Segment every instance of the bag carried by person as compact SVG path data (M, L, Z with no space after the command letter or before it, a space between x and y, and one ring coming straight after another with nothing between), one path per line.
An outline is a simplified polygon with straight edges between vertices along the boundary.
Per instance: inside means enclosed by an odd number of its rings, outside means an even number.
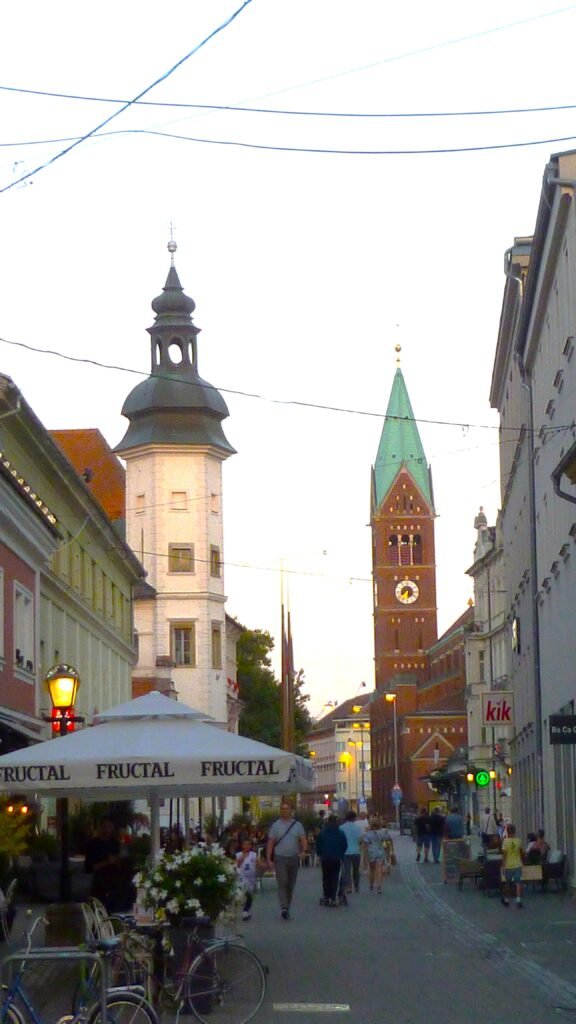
M391 851L390 856L390 863L393 867L397 865L397 859L395 854L394 851Z

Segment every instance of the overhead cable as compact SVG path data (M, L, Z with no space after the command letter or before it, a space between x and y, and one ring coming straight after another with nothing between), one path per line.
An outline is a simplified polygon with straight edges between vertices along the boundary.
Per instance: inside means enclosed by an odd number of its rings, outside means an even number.
M64 149L34 169L22 175L8 185L0 189L0 194L6 192L41 172L66 155L85 141L94 136L104 127L110 123L140 99L169 77L213 38L231 24L253 0L243 0L242 5L221 24L209 33L206 37L179 60L168 70L134 97L84 135L77 139Z

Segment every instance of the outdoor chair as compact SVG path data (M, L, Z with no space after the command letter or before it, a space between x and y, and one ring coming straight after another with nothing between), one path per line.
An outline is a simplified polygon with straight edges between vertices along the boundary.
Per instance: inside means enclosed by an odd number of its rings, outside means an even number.
M492 858L488 857L483 866L480 882L481 887L484 895L488 895L491 893L501 894L502 890L502 880L501 876L502 868L502 857Z

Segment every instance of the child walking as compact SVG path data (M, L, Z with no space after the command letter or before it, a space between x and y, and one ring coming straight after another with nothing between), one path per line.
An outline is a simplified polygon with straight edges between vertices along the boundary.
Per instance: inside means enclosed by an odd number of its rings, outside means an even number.
M502 840L503 865L505 878L505 886L502 893L502 902L505 906L509 905L508 892L512 893L513 887L515 887L517 908L522 908L522 868L524 853L520 839L516 837L516 827L512 824L507 825L507 837Z
M242 913L242 920L249 920L251 917L251 911L254 893L257 885L257 871L258 863L257 854L252 845L251 838L244 838L241 843L241 849L236 855L236 869L242 880L246 892Z

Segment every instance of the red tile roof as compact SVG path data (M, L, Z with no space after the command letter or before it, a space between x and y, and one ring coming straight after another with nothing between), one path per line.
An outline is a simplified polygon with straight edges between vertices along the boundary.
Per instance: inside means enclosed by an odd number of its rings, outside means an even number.
M91 492L111 520L125 519L125 469L98 429L76 429L74 430L51 430L50 434L79 474L84 478Z

